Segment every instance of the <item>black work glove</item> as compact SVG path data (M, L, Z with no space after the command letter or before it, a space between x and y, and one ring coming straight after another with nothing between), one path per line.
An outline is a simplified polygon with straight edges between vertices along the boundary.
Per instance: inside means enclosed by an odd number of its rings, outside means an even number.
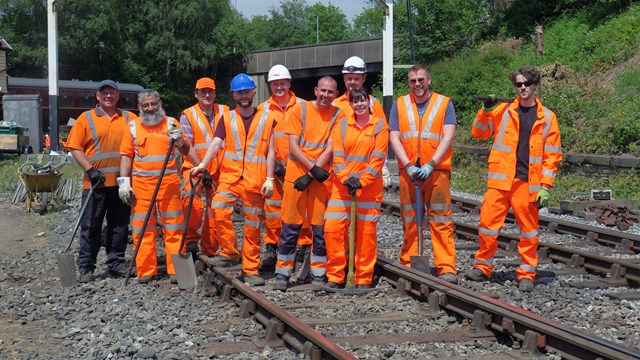
M313 179L308 173L304 175L299 177L294 183L294 188L299 191L301 192L305 190L310 184Z
M351 196L355 194L357 190L362 188L362 185L358 179L354 177L349 177L344 183L344 185L348 188L348 192Z
M279 177L283 178L285 176L286 172L286 168L280 163L276 162L275 165L274 173Z
M485 110L489 110L495 106L498 102L495 96L496 95L488 95L487 98L489 99L484 102L484 106Z
M310 170L311 173L315 179L322 183L328 179L330 175L328 171L323 168L319 167L315 164Z
M205 169L202 175L201 181L203 186L206 188L211 188L212 182L213 182L212 175Z
M104 183L106 179L103 173L97 169L93 167L92 167L86 172L89 178L92 185L97 185L101 183Z

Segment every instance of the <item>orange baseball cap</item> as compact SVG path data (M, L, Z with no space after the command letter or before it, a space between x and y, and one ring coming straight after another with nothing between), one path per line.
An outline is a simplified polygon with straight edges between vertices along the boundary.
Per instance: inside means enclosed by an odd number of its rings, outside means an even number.
M203 78L198 79L196 83L196 89L209 89L216 90L216 88L215 83L213 79L207 77L203 77Z

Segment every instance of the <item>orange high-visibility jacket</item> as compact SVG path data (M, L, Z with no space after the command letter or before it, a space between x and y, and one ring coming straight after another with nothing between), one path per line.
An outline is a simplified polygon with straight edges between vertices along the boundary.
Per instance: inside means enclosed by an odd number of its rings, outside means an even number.
M371 191L366 191L372 196L382 195L382 180L381 173L386 157L388 146L388 126L383 118L370 117L369 122L361 129L356 128L356 122L354 117L340 118L331 133L334 140L333 157L333 171L341 184L350 177L355 177L359 179L364 191L371 185Z
M203 159L209 145L213 139L215 129L225 111L230 111L226 105L214 104L214 125L212 130L211 125L197 103L196 105L184 110L183 114L187 117L193 133L193 144L191 144L195 149L200 159ZM207 168L209 172L214 173L218 168L223 154L220 150L217 157L212 160ZM193 164L188 156L183 156L182 170L193 168L197 164Z
M136 118L136 115L125 110L117 108L114 117L110 119L98 105L96 108L85 112L78 117L71 130L65 145L67 149L83 151L91 163L93 167L101 171L105 176L104 186L117 186L116 178L119 177L120 163L120 155L119 150L123 135L126 131L131 120ZM84 178L83 189L87 189L91 186L87 175L85 174Z
M513 103L501 104L492 111L479 110L472 126L472 137L479 139L487 139L493 135L494 139L488 160L488 187L503 190L510 190L515 176L517 159L516 154L519 137L519 115L516 110L520 105L520 96ZM529 140L529 185L530 201L535 201L535 197L543 184L549 187L553 186L557 172L557 166L562 158L560 132L555 113L543 106L536 97L537 111L537 119L532 128Z
M132 187L137 197L147 199L151 198L158 180L169 146L170 141L168 135L169 128L180 126L176 119L166 116L159 124L150 127L143 124L140 118L130 122L129 131L124 133L120 150L121 155L133 158L131 181ZM176 151L174 146L171 152L157 197L162 200L165 190L170 186L179 186L179 179L176 166Z
M297 103L304 101L303 99L296 97L292 91L289 91L290 99L284 110L281 108L272 96L266 101L258 106L257 110L259 111L268 106L276 121L276 124L274 128L274 143L276 162L286 167L287 162L289 155L289 137L284 133L285 125L285 114Z
M344 113L345 117L353 117L354 112L350 104L349 99L346 93L341 96L337 98L333 101L333 105L340 108ZM386 117L382 106L380 102L376 97L369 95L369 109L373 118L383 118L386 122Z
M267 160L270 138L275 120L269 108L254 112L254 116L247 134L240 114L236 110L224 112L224 123L226 135L223 158L220 168L220 181L231 185L243 176L245 191L260 193L262 185L266 179Z
M415 98L413 94L406 95L398 98L397 104L400 138L400 140L406 153L412 164L415 164L419 156L421 166L429 162L433 156L443 136L444 123L446 111L450 98L440 94L432 92L425 111L421 119L417 109ZM447 152L439 164L435 165L435 169L444 170L451 170L452 150L450 147Z
M323 113L317 110L312 101L304 101L296 104L285 116L285 134L290 135L298 135L300 138L298 146L307 158L315 162L325 150L328 141L334 124L337 118L343 116L339 108L332 106ZM294 182L297 178L307 173L307 169L289 154L289 160L287 167L285 178L286 181ZM323 167L328 171L331 167L330 162Z

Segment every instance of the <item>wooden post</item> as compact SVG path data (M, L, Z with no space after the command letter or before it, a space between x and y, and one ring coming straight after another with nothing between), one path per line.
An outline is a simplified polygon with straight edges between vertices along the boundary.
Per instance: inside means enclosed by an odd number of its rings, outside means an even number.
M543 28L541 25L537 25L535 29L535 37L534 41L536 50L536 54L537 56L541 54L544 50L543 35Z

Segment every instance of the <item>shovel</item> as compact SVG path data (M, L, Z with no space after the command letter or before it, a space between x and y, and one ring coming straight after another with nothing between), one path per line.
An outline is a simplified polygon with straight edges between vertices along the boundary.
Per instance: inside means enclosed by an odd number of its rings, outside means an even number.
M191 190L187 209L187 213L184 220L183 231L180 247L177 254L172 254L171 257L176 273L178 287L183 290L186 289L192 289L196 287L197 283L197 277L194 263L191 252L189 252L182 254L185 244L187 230L192 208L193 202L197 187L198 187L202 179L198 179L194 184L191 172L189 175L189 181L191 186Z
M155 206L156 199L159 189L161 185L162 179L166 170L168 162L172 152L175 141L174 139L170 139L168 150L164 160L154 192L151 199L143 224L139 234L137 245L134 250L133 257L130 263L129 269L124 280L124 285L127 285L138 253L140 248L142 239L152 212Z
M92 184L89 190L89 192L81 208L79 216L68 244L62 253L57 254L58 267L61 285L64 287L71 287L77 285L76 266L75 255L67 253L73 242L77 231L92 195L97 184Z
M418 233L418 256L411 256L410 259L411 268L415 269L422 272L429 274L430 272L430 264L429 257L423 255L424 250L423 227L423 212L424 206L422 200L421 192L420 188L422 184L423 183L419 182L413 184L416 192L416 222Z

